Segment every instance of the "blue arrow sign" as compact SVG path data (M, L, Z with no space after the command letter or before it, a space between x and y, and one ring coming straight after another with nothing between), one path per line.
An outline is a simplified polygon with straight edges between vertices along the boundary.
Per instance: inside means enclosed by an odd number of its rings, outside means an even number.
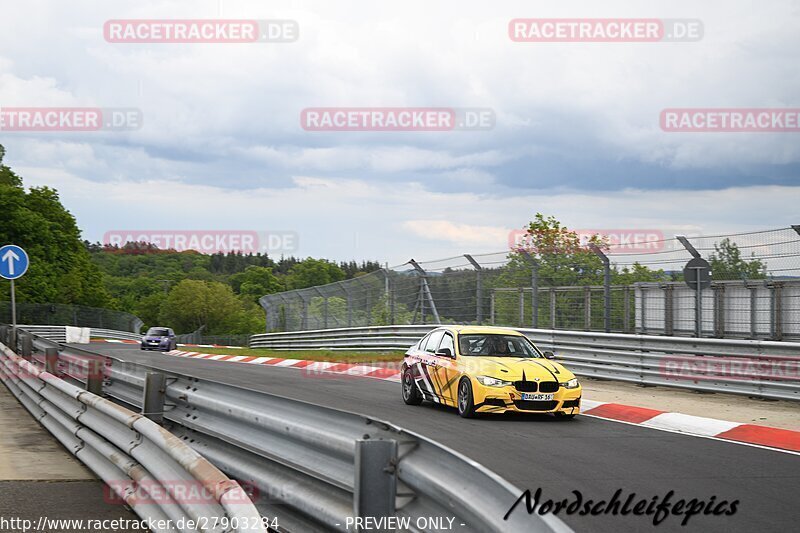
M0 277L10 280L18 279L27 271L29 264L29 259L27 254L21 247L14 245L6 245L0 248Z

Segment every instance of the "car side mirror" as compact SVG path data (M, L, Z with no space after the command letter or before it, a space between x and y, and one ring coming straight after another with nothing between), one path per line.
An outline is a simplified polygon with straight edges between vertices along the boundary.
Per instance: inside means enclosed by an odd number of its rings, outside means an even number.
M543 354L546 359L555 359L555 354L551 351L544 351Z
M436 356L440 356L444 357L453 358L453 354L450 348L442 348L438 350L437 350L435 354Z

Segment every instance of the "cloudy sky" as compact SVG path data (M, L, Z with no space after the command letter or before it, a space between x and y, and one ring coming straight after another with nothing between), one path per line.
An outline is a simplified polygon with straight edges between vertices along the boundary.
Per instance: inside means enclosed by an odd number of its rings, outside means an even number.
M376 259L390 263L504 249L510 229L522 227L537 211L554 215L573 228L625 228L709 234L800 224L800 133L667 133L659 127L659 113L665 108L800 108L800 3L795 1L545 2L541 1L409 0L399 3L342 0L222 1L4 0L0 24L0 107L122 107L142 110L142 129L126 132L0 132L7 161L31 185L55 186L90 240L101 240L108 230L242 230L294 233L300 240L295 254L343 259ZM700 19L704 38L695 42L605 43L517 43L508 38L508 21L517 18L618 18ZM153 44L108 43L102 25L112 19L214 19L296 20L301 37L293 43ZM303 108L338 107L489 108L497 119L489 131L408 132L311 132L300 127Z

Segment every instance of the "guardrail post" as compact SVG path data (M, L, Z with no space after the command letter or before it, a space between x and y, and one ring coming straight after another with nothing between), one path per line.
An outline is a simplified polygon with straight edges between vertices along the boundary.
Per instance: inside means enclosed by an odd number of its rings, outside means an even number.
M356 517L372 517L376 518L394 516L396 511L395 503L397 482L396 467L398 451L398 442L393 440L375 440L365 439L356 441L355 458L354 513Z
M8 340L7 345L12 351L16 352L17 348L17 330L14 326L10 326L8 333Z
M26 332L20 332L20 355L25 359L30 359L32 355L33 349L33 337Z
M142 415L158 424L162 424L166 389L166 378L164 374L157 372L147 372L145 375L145 381L143 390L142 411Z
M87 360L87 373L85 387L86 391L99 396L103 396L103 384L104 374L103 370L105 366L105 360L101 358L91 358Z
M53 347L45 348L45 371L51 374L58 376L58 349Z

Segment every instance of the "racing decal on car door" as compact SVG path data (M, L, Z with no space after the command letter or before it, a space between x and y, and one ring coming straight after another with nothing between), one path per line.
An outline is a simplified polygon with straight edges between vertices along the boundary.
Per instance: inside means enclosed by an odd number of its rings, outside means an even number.
M418 370L419 379L415 380L424 397L429 400L440 403L440 399L434 388L433 382L427 370L427 366L421 362L416 363Z

